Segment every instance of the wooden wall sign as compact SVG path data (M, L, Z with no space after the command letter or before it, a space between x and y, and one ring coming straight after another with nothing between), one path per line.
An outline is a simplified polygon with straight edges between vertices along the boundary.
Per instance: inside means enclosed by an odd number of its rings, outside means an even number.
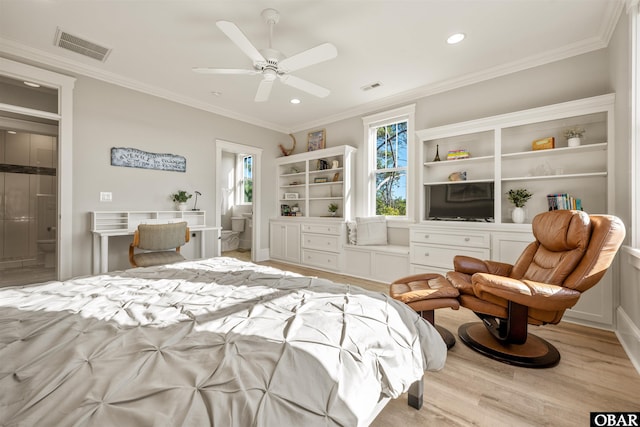
M118 147L111 148L111 165L116 166L140 168L161 170L182 172L186 172L186 158L182 156L172 154L156 153L152 153L132 148Z

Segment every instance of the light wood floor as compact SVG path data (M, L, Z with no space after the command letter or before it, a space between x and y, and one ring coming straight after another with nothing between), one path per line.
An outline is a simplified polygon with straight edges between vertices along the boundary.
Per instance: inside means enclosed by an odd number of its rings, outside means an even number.
M531 369L515 367L491 360L471 350L459 341L449 352L445 368L438 372L430 372L425 375L424 406L419 412L407 406L406 395L389 403L374 421L373 427L406 426L548 426L560 427L589 426L590 411L640 411L640 376L630 362L614 333L568 323L562 322L554 326L531 327L532 332L548 340L558 348L562 357L558 366L547 369ZM387 286L351 277L274 262L259 263L306 275L322 277L341 283L347 283L387 293ZM436 322L457 335L458 325L479 319L470 311L461 307L460 311L441 309L436 312Z

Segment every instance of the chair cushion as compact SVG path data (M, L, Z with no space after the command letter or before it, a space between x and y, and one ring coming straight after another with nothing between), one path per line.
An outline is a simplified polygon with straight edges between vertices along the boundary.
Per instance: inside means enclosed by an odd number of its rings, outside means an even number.
M156 224L141 224L138 226L139 236L139 241L138 248L144 250L161 250L173 249L181 246L186 243L186 238L187 222L178 222L180 223Z
M186 259L179 253L174 250L168 250L170 251L150 252L146 252L138 253L133 256L135 262L137 266L142 267L157 265L168 264L183 261Z

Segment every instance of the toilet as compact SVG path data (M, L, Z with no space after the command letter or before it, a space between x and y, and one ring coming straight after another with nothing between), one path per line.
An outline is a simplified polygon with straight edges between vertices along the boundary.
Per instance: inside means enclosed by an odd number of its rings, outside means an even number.
M240 241L239 234L244 231L245 227L245 217L232 217L231 220L232 226L232 230L222 230L221 235L221 252L237 250L239 246Z
M40 252L44 253L44 264L45 268L51 268L55 267L56 239L45 239L43 240L37 240L37 245Z

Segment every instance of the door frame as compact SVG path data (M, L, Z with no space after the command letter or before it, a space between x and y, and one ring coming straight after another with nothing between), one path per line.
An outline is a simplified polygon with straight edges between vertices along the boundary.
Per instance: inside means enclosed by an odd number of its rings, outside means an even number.
M222 196L220 188L220 184L223 180L221 173L222 152L228 152L238 154L247 154L253 156L253 209L252 222L253 226L251 258L253 262L264 261L260 255L261 241L261 203L260 199L262 195L261 188L261 160L263 149L256 147L232 142L220 139L216 139L216 164L215 219L215 227L222 227L221 220L222 208ZM220 241L218 241L217 254L221 254L220 247Z
M57 243L57 267L56 272L59 280L64 280L72 277L73 273L73 242L72 238L73 232L73 184L72 180L73 160L73 92L76 79L72 77L53 72L0 57L0 74L11 78L26 80L57 89L58 93L58 114L8 104L0 103L1 111L54 120L58 121L58 154L57 177L57 228L58 232Z

